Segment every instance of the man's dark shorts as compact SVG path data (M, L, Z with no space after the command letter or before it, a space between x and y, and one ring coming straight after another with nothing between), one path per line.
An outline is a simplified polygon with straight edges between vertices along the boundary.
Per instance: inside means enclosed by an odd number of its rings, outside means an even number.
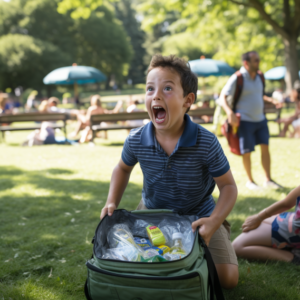
M269 131L267 123L267 122L266 118L265 120L259 122L255 122L241 121L240 124L238 132L239 137L239 141L241 154L243 154L254 151L255 145L263 144L268 145L269 143Z

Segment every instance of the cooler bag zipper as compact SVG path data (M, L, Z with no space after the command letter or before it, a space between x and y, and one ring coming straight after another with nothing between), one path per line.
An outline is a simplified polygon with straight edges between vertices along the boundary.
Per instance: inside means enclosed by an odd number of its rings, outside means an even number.
M199 278L199 274L197 272L193 272L189 274L178 276L171 277L161 276L162 277L156 276L158 277L152 276L145 276L127 275L123 275L107 271L96 267L88 261L86 263L87 268L98 273L100 273L111 276L126 278L134 279L153 280L178 280L189 279L194 278L198 276Z

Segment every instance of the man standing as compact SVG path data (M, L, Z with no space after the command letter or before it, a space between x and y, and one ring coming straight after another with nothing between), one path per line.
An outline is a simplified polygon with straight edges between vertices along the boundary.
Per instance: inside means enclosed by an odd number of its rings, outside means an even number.
M263 76L258 74L260 58L256 51L251 51L242 55L243 66L241 67L239 76L242 76L242 86L237 86L238 77L237 73L232 75L223 89L221 95L221 104L227 115L229 123L233 126L238 126L238 120L235 113L239 113L241 117L238 134L239 136L240 149L243 159L243 163L248 179L246 187L252 190L256 190L261 188L254 182L251 171L251 153L254 149L255 145L261 145L261 161L264 171L266 179L263 186L275 189L282 188L279 184L275 183L271 178L270 168L269 137L269 132L267 122L264 113L264 101L271 102L277 106L280 105L277 101L264 95L264 87ZM241 89L235 108L230 105L230 101L236 94L236 88Z

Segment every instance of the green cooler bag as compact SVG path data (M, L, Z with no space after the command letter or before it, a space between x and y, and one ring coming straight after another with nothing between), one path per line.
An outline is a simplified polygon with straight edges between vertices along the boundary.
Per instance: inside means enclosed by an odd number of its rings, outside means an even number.
M108 248L107 235L110 228L117 224L127 224L131 229L136 220L142 220L152 224L157 224L163 220L174 222L187 221L191 223L199 218L193 215L180 215L168 210L142 210L130 212L122 209L114 211L112 216L106 216L102 219L97 227L93 241L93 256L86 264L88 272L85 287L85 295L88 300L169 300L204 300L208 299L213 300L215 295L218 300L224 299L215 267L207 247L197 231L194 234L194 240L191 252L185 257L179 260L160 262L139 262L123 261L111 259L103 259L102 256Z

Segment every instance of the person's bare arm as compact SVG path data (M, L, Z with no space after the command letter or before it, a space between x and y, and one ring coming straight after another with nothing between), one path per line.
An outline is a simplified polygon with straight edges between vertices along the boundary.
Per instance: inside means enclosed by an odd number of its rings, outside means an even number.
M124 163L122 159L121 158L118 164L114 169L113 173L112 174L110 185L108 196L106 203L102 210L100 215L100 219L102 219L107 213L110 217L113 213L113 212L118 206L120 202L129 180L131 172L134 167L135 166L129 166Z
M295 206L296 200L297 197L300 196L300 186L298 186L298 187L291 191L287 196L287 197L282 200L275 203L266 208L257 214L249 217L247 218L242 226L243 232L247 232L255 229L260 225L263 220L270 217L286 211L290 209Z
M109 114L118 113L122 107L123 105L123 101L121 100L119 100L116 105L114 109L110 110L105 109L104 112L104 113Z
M228 96L224 94L221 94L220 99L221 97L221 105L223 109L224 109L227 115L229 124L235 127L239 125L239 123L238 119L233 111L229 105L227 101L227 98Z
M90 118L93 113L93 111L96 109L92 106L88 108L85 118L86 118L86 122L89 122Z
M278 101L271 97L269 97L266 95L264 95L263 98L264 101L269 102L275 105L277 109L278 108L282 108L283 104L282 106L282 103L278 102Z
M212 236L215 232L221 225L225 219L231 211L236 201L237 195L237 189L236 184L232 175L231 171L230 169L227 173L219 177L215 177L214 179L217 185L220 192L219 198L215 208L210 217L200 219L192 223L193 232L200 225L199 233L202 237L207 245L209 245L210 240Z

